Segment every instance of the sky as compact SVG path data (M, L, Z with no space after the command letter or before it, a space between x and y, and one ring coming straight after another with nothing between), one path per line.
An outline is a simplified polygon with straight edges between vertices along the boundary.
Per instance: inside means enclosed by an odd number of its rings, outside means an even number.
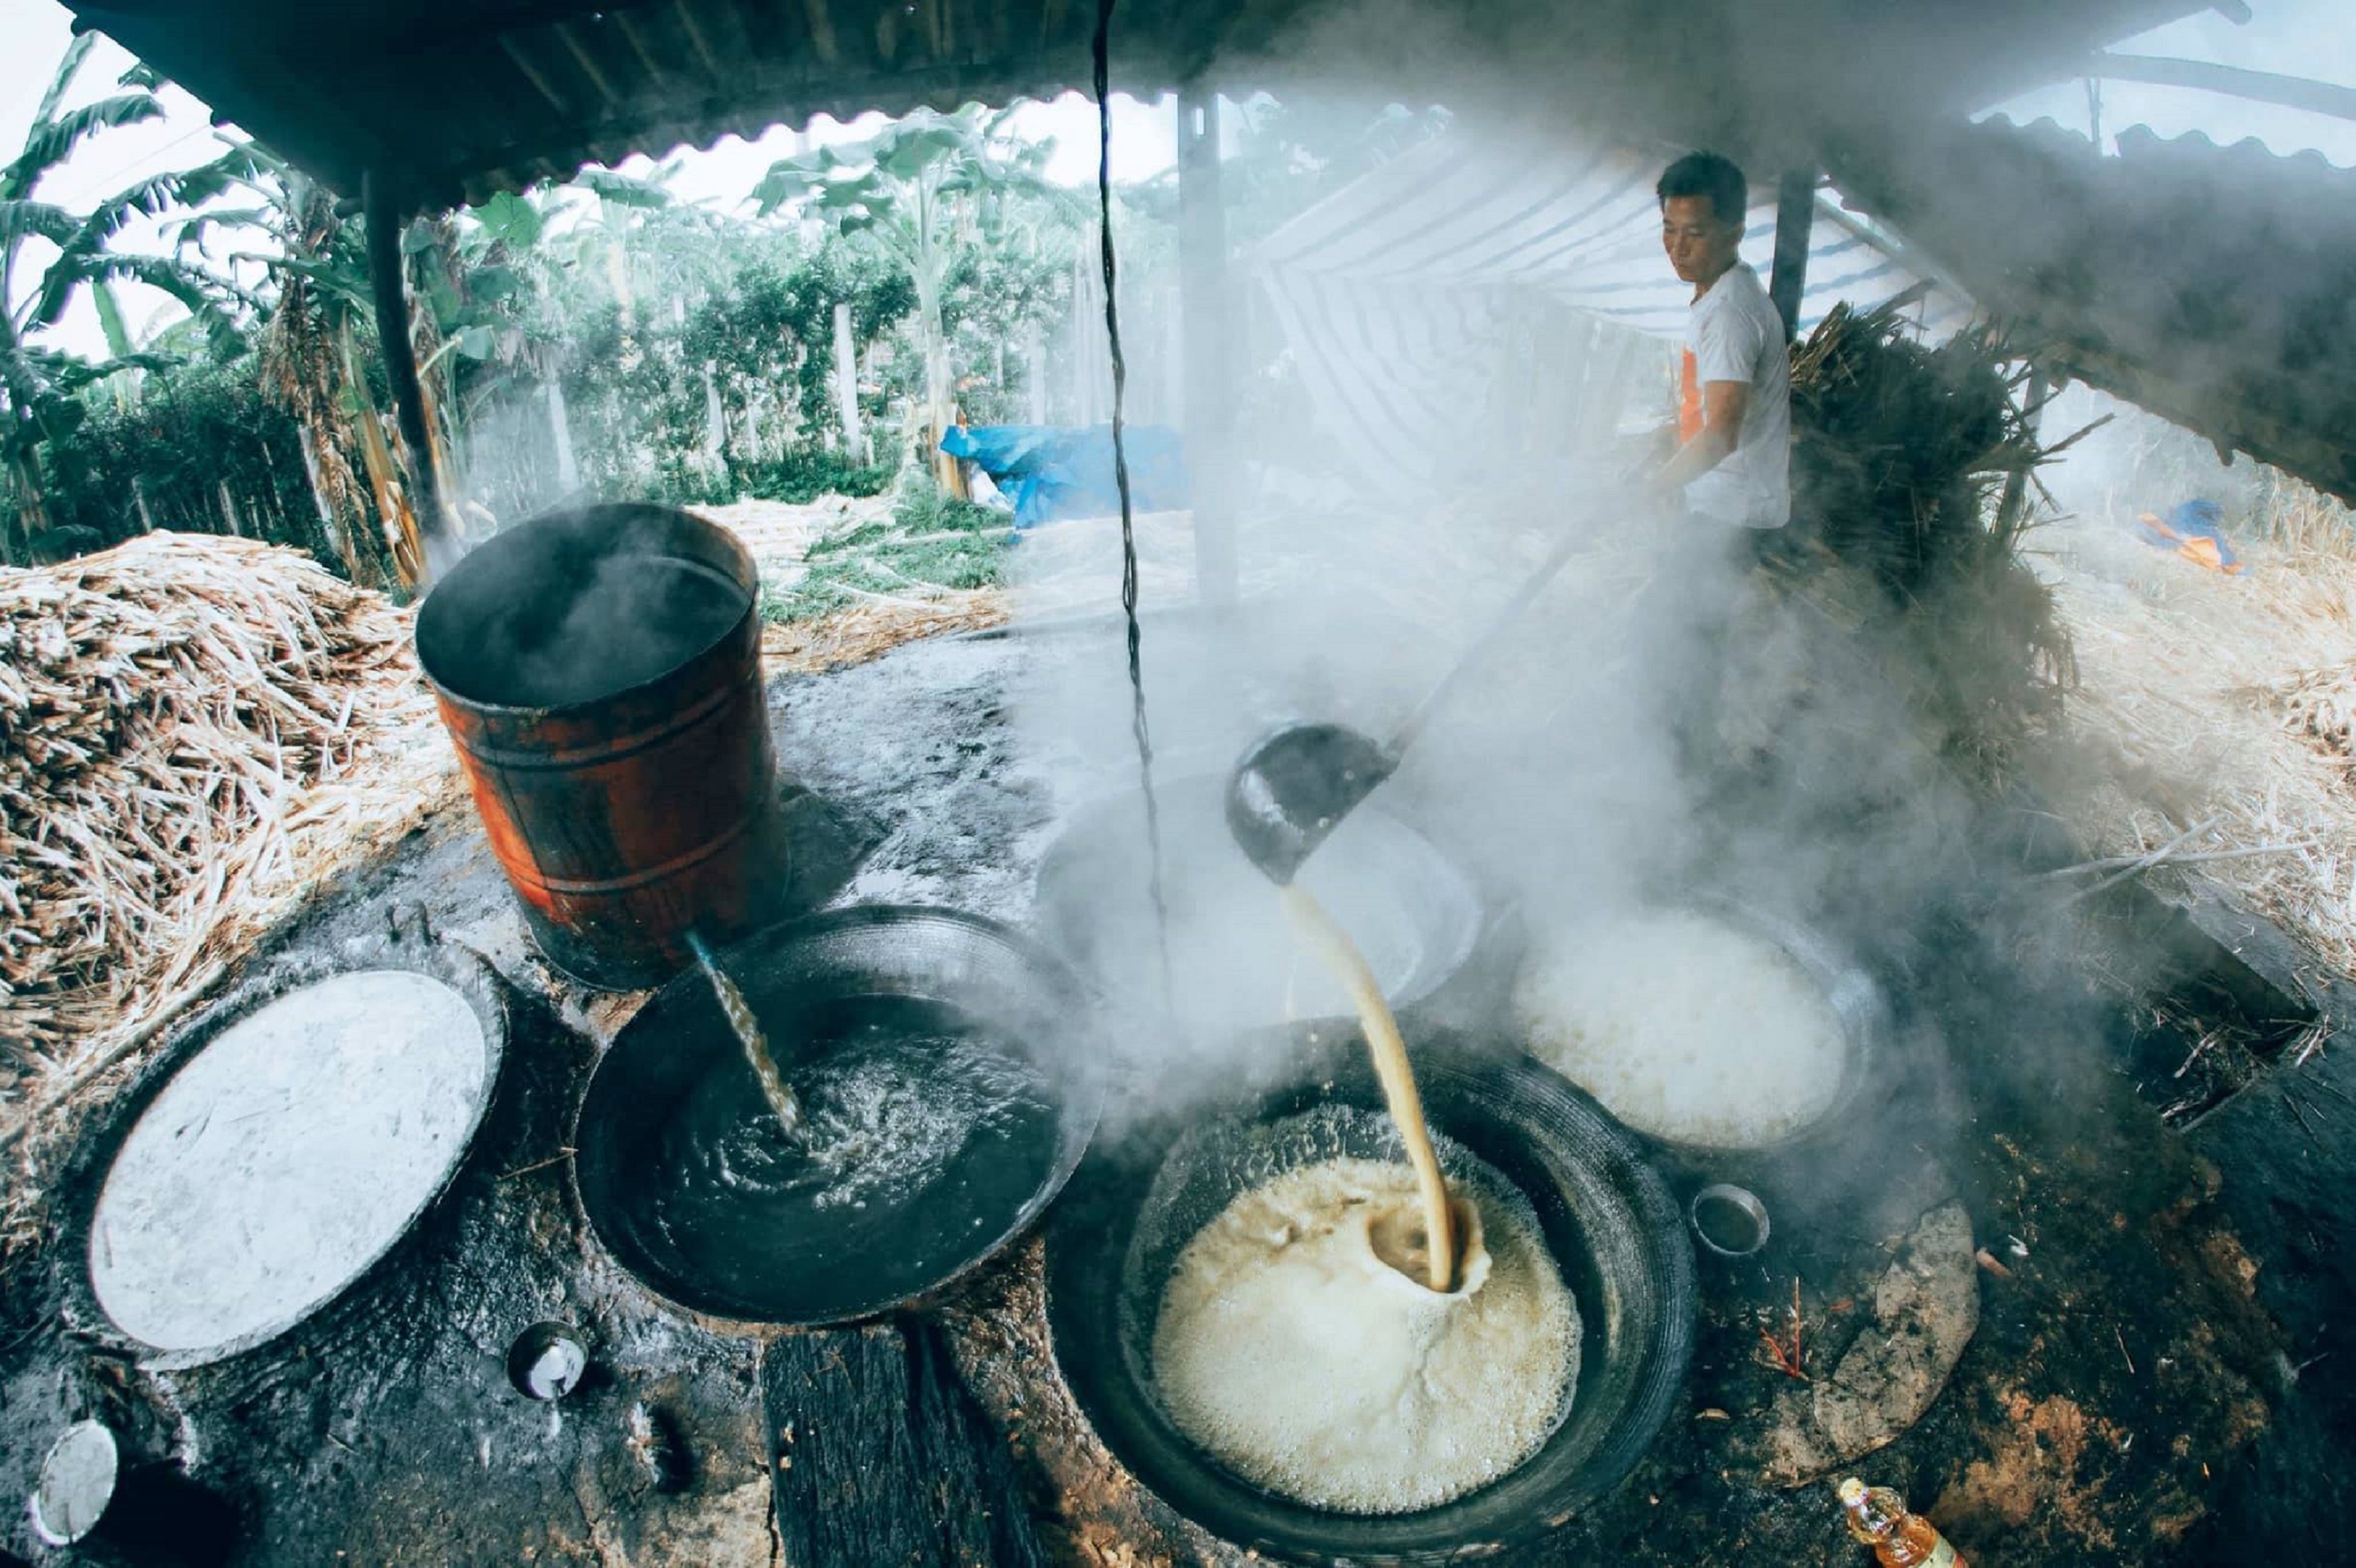
M2356 86L2356 0L2250 0L2254 20L2240 27L2211 11L2115 45L2117 51L2205 60ZM2340 165L2356 167L2356 123L2193 91L2111 82L2102 90L2102 122L2106 144L2126 125L2146 123L2165 136L2200 130L2222 143L2255 135L2279 154L2316 149ZM204 105L173 87L164 94L168 112L161 122L102 133L39 194L74 207L166 168L202 164L219 150ZM68 12L55 0L0 0L0 147L16 147L70 36ZM797 149L796 133L778 127L749 142L731 135L706 152L684 151L672 187L686 198L735 207L775 159ZM1078 187L1092 182L1097 165L1094 104L1077 94L1023 106L1014 121L1020 134L1054 139L1050 177ZM1168 169L1175 158L1174 101L1140 102L1117 95L1114 101L1114 176L1126 182ZM2084 85L2072 80L2022 95L1991 110L2022 123L2046 117L2083 134L2090 123ZM81 76L75 101L102 96L131 61L128 54L103 39ZM103 351L93 309L81 299L50 341L82 354ZM178 312L165 296L136 289L126 305L134 324ZM875 117L845 126L823 116L809 129L816 141L849 141L872 129ZM163 242L152 232L128 234L122 243L159 251ZM625 168L642 174L649 161L635 160Z

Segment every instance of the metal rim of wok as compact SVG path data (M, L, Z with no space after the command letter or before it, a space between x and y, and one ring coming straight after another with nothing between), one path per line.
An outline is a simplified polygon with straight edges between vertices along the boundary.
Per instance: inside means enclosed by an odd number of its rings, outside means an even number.
M1630 1126L1632 1136L1682 1163L1707 1169L1748 1168L1750 1162L1772 1162L1803 1149L1832 1128L1840 1126L1867 1094L1890 1057L1894 1020L1887 992L1872 973L1847 955L1837 943L1796 920L1715 891L1686 888L1668 891L1650 910L1654 912L1688 912L1713 919L1768 943L1799 969L1817 988L1840 1022L1846 1043L1840 1084L1822 1109L1779 1136L1756 1144L1714 1144L1677 1138Z
M1172 1144L1170 1128L1098 1151L1081 1167L1050 1221L1045 1254L1046 1308L1055 1358L1082 1412L1112 1455L1147 1490L1201 1528L1265 1556L1316 1564L1438 1563L1488 1554L1547 1535L1623 1482L1668 1420L1692 1357L1697 1306L1696 1265L1682 1211L1633 1136L1585 1093L1532 1062L1500 1049L1479 1053L1454 1043L1415 1053L1425 1108L1432 1125L1494 1168L1530 1199L1581 1314L1582 1355L1569 1413L1529 1459L1496 1480L1444 1505L1398 1516L1355 1516L1290 1502L1233 1475L1181 1434L1162 1408L1121 1326L1124 1300L1144 1312L1165 1281L1144 1278L1133 1257L1148 1197ZM1228 1113L1264 1124L1333 1101L1379 1112L1382 1101L1371 1071L1353 1061L1328 1078L1318 1072Z
M675 977L626 1024L598 1062L575 1115L569 1164L576 1200L600 1246L660 1304L717 1331L744 1335L858 1322L925 1298L972 1273L1023 1236L1055 1200L1089 1147L1103 1109L1109 1041L1094 997L1066 966L1015 929L980 916L933 906L855 905L762 928L715 954L716 962L753 997L769 966L802 965L810 1001L893 997L952 1004L1023 1041L1047 1075L1056 1106L1056 1149L1044 1177L1001 1224L926 1263L921 1287L903 1290L836 1287L815 1296L781 1279L766 1300L742 1299L695 1277L674 1258L659 1257L627 1214L623 1192L638 1173L630 1157L662 1115L721 1060L742 1061L700 969ZM911 959L910 938L950 951L956 968L930 968Z
M385 1279L396 1260L443 1206L471 1158L477 1136L499 1093L511 1030L507 986L488 963L466 947L434 937L419 911L405 923L392 916L387 933L331 953L304 950L268 962L214 1003L177 1025L128 1088L107 1107L60 1173L55 1189L61 1195L58 1255L68 1261L60 1271L67 1322L102 1343L121 1348L155 1371L181 1371L215 1364L263 1349L328 1315L355 1310ZM91 1276L90 1253L101 1196L116 1157L145 1113L179 1073L230 1027L285 997L340 976L376 970L405 970L439 981L463 997L481 1025L486 1060L484 1079L444 1168L422 1200L377 1251L335 1290L261 1328L198 1349L159 1350L118 1328L102 1305Z
M1494 982L1488 961L1502 955L1508 972L1519 954L1518 913L1510 903L1482 885L1439 841L1378 801L1367 801L1351 815L1356 831L1376 833L1391 855L1377 869L1396 904L1419 923L1422 939L1418 965L1403 976L1385 976L1387 998L1402 1016L1430 1006L1446 1008L1462 991ZM1127 790L1085 804L1064 823L1042 857L1033 882L1035 918L1043 941L1119 1004L1125 981L1141 977L1117 974L1096 956L1108 921L1096 891L1107 886L1133 887L1141 901L1145 884L1141 796ZM1155 785L1165 836L1193 810L1214 827L1215 842L1255 883L1265 882L1228 834L1225 815L1226 773L1183 775ZM1166 880L1183 874L1177 849L1165 845L1163 872ZM1273 1016L1244 1028L1276 1027ZM1267 887L1269 908L1276 908L1275 890Z

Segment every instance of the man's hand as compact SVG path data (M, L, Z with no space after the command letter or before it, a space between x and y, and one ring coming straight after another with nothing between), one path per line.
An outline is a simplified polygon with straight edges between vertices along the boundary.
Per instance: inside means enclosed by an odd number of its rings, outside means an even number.
M1703 430L1683 446L1654 476L1650 488L1664 497L1676 497L1688 484L1715 468L1737 449L1751 390L1747 382L1708 381L1702 386Z

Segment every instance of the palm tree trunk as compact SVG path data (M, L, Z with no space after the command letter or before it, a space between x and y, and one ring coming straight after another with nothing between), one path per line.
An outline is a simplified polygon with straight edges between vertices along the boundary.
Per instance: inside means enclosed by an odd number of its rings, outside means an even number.
M942 324L938 283L919 272L918 330L925 373L926 402L920 432L927 464L937 483L954 492L962 486L957 461L940 451L939 444L952 420L952 392L948 350Z
M24 443L13 459L17 528L24 549L22 556L13 552L6 558L11 565L29 557L34 542L52 526L45 497L45 482L30 427L32 421L27 414L20 420L20 438ZM0 547L9 546L6 528L0 527Z
M102 282L91 286L92 299L111 356L118 360L126 357L134 350L113 286ZM125 412L138 403L139 372L124 369L107 379L118 410Z
M1044 332L1040 322L1034 317L1026 323L1023 361L1024 368L1029 421L1033 425L1047 424L1049 409Z
M715 477L724 473L726 428L723 408L716 379L716 365L707 360L701 368L705 396L705 430L703 446L704 465Z
M363 463L374 497L382 538L397 580L402 587L414 587L422 578L424 562L423 543L408 502L396 478L391 451L384 436L380 416L365 399L366 379L361 372L348 315L339 324L346 389L356 405L352 411Z
M559 485L563 492L570 494L579 486L579 475L567 405L560 376L551 375L545 383Z
M356 581L360 581L359 563L355 559L348 537L323 489L316 437L309 425L297 421L298 446L305 470L306 481L322 528L345 566L348 576Z
M833 362L837 407L847 461L862 464L868 461L859 407L856 346L853 338L851 305L848 301L836 302L833 311Z

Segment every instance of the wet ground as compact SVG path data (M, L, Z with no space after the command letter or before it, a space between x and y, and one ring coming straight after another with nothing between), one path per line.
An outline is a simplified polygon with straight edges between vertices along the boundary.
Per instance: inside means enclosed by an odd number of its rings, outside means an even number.
M1863 1332L1894 1238L1941 1199L1958 1197L1997 1271L1976 1269L1979 1327L1928 1415L1857 1468L1932 1510L1976 1564L2200 1563L2299 1516L2282 1500L2286 1478L2337 1470L2348 1262L2335 1201L2356 1167L2356 1038L2346 1033L2294 1068L2286 1051L2258 1061L2254 1085L2171 1130L2151 1096L2129 1003L2051 943L1993 941L1994 920L1918 932L1886 954L1917 1071L1805 1166L1739 1170L1775 1211L1775 1239L1752 1261L1706 1269L1699 1350L1682 1408L1622 1490L1525 1558L1531 1563L1855 1563L1826 1488L1763 1486L1754 1454L1793 1379L1763 1363L1762 1325L1783 1333L1798 1280L1805 1372L1822 1379ZM762 1343L683 1319L616 1269L584 1230L563 1169L570 1117L596 1053L635 1003L569 989L538 961L470 816L451 813L322 897L275 945L328 949L375 932L394 906L423 906L443 935L479 948L513 985L513 1036L498 1100L457 1183L419 1232L355 1295L275 1345L198 1372L147 1373L101 1333L59 1322L60 1256L11 1273L0 1335L0 1498L25 1496L47 1438L72 1418L99 1413L150 1453L176 1452L240 1518L241 1563L757 1563L793 1560L769 1513L780 1437L764 1411ZM1129 776L1120 723L1094 749L1023 744L1008 710L1031 662L1080 659L1092 645L985 638L918 644L854 670L776 682L772 715L810 848L798 872L811 898L940 903L1021 923L1034 867L1062 813ZM1044 1339L1035 1240L984 1271L932 1310L1055 1559L1082 1563L1238 1562L1129 1484L1070 1409ZM508 1381L507 1348L528 1325L554 1317L584 1328L594 1360L581 1392L554 1407L525 1400ZM2248 967L2290 994L2319 987L2291 956L2254 952ZM1229 736L1172 732L1175 769L1220 753ZM0 1548L37 1557L20 1510L0 1510ZM2289 1533L2276 1560L2322 1562ZM1709 1170L1679 1168L1680 1197Z

